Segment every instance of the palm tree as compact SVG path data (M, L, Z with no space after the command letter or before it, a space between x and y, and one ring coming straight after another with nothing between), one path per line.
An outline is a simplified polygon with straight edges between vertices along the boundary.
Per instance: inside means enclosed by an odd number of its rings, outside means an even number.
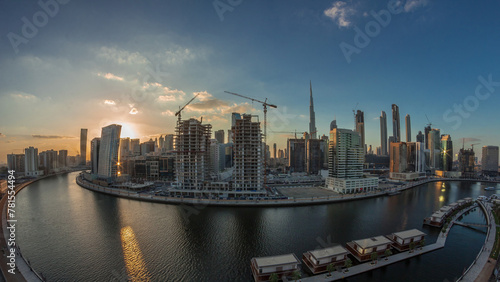
M335 268L333 264L331 263L327 265L327 270L329 273L330 276L332 271L333 272Z
M389 258L387 257L392 255L392 251L390 249L386 249L385 254L384 252L385 256L385 260L386 260Z
M269 281L274 282L278 282L279 278L277 273L272 273L269 278Z
M297 270L295 270L292 275L294 280L295 281L296 281L301 278L301 273Z
M346 267L346 271L348 271L348 267L349 269L352 265L352 260L349 258L348 257L345 261L345 262L344 266Z

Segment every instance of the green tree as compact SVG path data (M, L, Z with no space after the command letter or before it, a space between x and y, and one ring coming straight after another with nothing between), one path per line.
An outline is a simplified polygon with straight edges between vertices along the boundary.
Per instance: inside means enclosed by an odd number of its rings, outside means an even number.
M409 246L410 252L412 252L414 250L415 246L415 242L411 242Z
M344 266L346 267L346 271L348 271L348 267L349 269L352 265L352 260L349 258L348 257L345 261Z
M371 257L372 261L376 261L378 257L378 254L375 252L374 251L371 255Z
M333 272L335 268L333 264L328 264L327 266L327 270L331 276L331 272Z
M420 242L420 248L422 249L425 245L425 239L422 239Z
M278 282L279 278L277 273L272 273L269 278L269 281L274 282Z
M294 271L292 275L294 280L295 281L296 281L301 278L301 274L300 271L296 270L297 271Z
M384 255L385 253L385 259L387 260L388 257L392 255L392 251L390 249L386 249Z

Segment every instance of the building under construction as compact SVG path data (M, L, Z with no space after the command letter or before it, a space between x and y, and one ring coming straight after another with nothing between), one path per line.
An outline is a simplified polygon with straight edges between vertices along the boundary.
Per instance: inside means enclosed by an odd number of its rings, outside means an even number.
M176 153L175 165L177 188L184 190L202 190L206 187L210 180L210 150L211 124L204 125L199 121L195 119L184 120L179 122L176 128L176 133L174 141L174 149Z
M259 121L252 121L252 115L233 113L232 120L233 122L231 130L233 134L234 146L233 144L234 154L233 189L237 191L246 192L262 192L264 189L264 171L263 156L262 135Z

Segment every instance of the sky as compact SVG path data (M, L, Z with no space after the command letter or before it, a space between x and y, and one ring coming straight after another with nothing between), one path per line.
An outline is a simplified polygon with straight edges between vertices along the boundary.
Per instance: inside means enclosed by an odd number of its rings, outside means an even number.
M0 0L0 163L5 163L8 153L22 153L27 146L37 147L39 151L68 149L70 155L78 155L80 128L89 128L89 140L100 135L101 127L114 123L122 124L122 137L140 138L144 141L162 134L173 133L176 121L175 112L195 95L200 94L182 113L182 119L203 117L203 122L212 124L213 130L230 129L230 112L256 114L263 121L262 104L224 93L230 91L274 104L279 107L268 110L268 144L277 143L278 148L286 148L286 139L309 129L309 82L312 82L318 135L328 134L330 123L335 117L339 128L354 129L353 110L363 110L365 117L366 144L380 147L380 113L385 110L388 121L388 136L392 133L391 104L399 105L401 121L401 135L405 137L404 116L411 115L412 138L429 123L443 134L450 134L457 152L465 137L465 146L500 145L499 106L500 98L500 2L489 0L478 3L471 1L404 0L398 1L259 1L237 0L195 1L126 0L116 1L43 0L39 1Z

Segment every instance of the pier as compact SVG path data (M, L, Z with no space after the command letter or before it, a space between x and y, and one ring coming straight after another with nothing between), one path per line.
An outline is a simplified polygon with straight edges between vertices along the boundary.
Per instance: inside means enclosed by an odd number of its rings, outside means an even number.
M412 251L407 251L376 260L375 262L368 262L356 265L346 269L342 269L332 272L331 275L329 273L303 278L300 280L309 282L320 281L336 281L363 273L395 263L403 261L430 252L443 248L445 245L448 234L456 220L466 212L476 207L476 205L471 206L466 208L457 213L452 219L445 233L440 234L435 243L427 245L421 248L417 247ZM478 273L475 271L471 271L470 275L472 280L464 278L464 281L471 281L475 280L472 277L477 277ZM481 261L477 263L479 267L484 266ZM493 233L493 244L495 237ZM486 255L487 258L489 256L489 252Z

